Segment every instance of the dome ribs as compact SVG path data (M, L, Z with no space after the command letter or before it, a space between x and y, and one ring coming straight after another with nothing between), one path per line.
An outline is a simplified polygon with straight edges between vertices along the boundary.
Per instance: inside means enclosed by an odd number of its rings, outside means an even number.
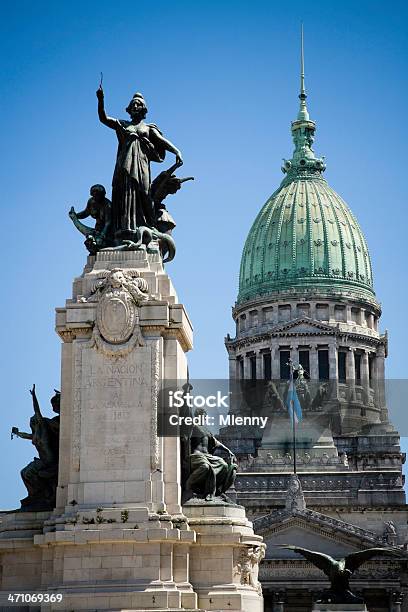
M270 197L257 216L246 241L241 263L238 302L299 287L306 291L320 289L349 292L374 299L375 295L372 287L371 264L367 247L362 231L347 205L322 177L297 177L289 182L286 178L278 190Z
M332 213L335 220L337 231L337 237L333 237L333 241L338 239L340 248L341 256L340 260L341 270L341 274L343 278L346 278L346 258L344 241L344 237L341 224L337 210L336 205L340 210L340 207L335 193L328 187L326 189L326 193L331 206Z
M295 191L292 198L291 221L292 225L291 238L291 249L292 253L291 272L291 277L296 277L297 273L296 265L297 243L297 215L298 199L300 196L300 181L295 182Z
M305 192L306 196L305 201L306 212L307 228L308 241L309 261L309 275L312 275L314 270L314 264L315 260L314 256L313 239L312 216L310 196L310 188L309 183L305 180Z
M275 272L276 280L279 284L281 277L281 243L282 229L284 221L285 208L290 195L290 189L285 190L287 191L283 191L283 195L281 205L280 203L281 208L279 212L279 218L277 236L276 244L275 249ZM278 206L276 210L279 210Z
M323 234L323 248L324 254L321 268L322 267L323 271L322 273L318 270L317 274L329 275L331 266L331 260L328 245L326 221L324 213L323 202L322 204L321 194L319 190L320 185L315 184L315 182L311 183L313 189L315 193L316 199L318 203L320 212L320 218L316 216L313 220L319 227L318 235ZM315 267L313 273L316 274L316 269ZM320 230L320 223L322 224L321 231ZM320 235L318 240L321 240Z

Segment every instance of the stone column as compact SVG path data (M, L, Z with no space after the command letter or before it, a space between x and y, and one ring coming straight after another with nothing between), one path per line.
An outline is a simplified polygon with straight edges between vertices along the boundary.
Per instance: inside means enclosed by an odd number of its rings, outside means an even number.
M384 345L380 345L377 349L376 353L375 366L375 370L376 386L378 407L380 410L381 418L381 422L388 422L388 416L386 407L385 394L385 349Z
M319 376L318 357L317 345L313 344L310 348L310 377L312 381L317 381L319 380Z
M337 380L338 378L338 374L337 353L337 349L336 345L333 343L329 345L329 376L331 380Z
M228 349L228 353L229 373L229 378L230 380L234 380L238 378L239 374L238 369L238 362L236 358L235 351L231 349Z
M355 356L354 351L355 351L354 347L350 347L347 353L346 362L346 378L348 390L348 397L349 401L355 401Z
M251 366L250 361L250 357L247 355L245 354L241 357L243 358L244 368L244 379L249 379L251 378L251 374L250 367Z
M242 379L241 378L241 366L240 368L241 358L239 357L237 357L235 363L236 380Z
M329 346L329 375L332 392L331 393L332 398L334 399L338 397L338 369L337 352L337 348L335 343L331 343Z
M368 405L370 400L369 383L369 353L366 349L362 355L361 362L361 381L363 388L363 395L364 405Z
M263 367L263 355L260 351L256 351L256 379L259 380L263 380L264 376Z
M272 380L279 380L280 378L280 359L279 350L278 346L271 346L271 364Z
M352 323L351 309L351 305L346 305L346 322L350 324Z
M331 303L329 305L329 323L334 323L335 321L335 304Z

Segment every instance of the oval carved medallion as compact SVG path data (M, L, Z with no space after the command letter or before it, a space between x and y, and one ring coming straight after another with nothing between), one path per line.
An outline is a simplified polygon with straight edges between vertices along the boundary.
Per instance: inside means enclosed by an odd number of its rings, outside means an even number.
M97 313L97 323L101 336L108 342L115 344L121 344L127 341L133 333L135 321L136 307L129 293L123 289L113 289L102 295L98 304Z

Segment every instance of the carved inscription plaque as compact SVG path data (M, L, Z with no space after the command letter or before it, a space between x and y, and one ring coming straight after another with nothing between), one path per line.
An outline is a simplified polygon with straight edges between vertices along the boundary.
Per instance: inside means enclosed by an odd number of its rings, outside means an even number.
M110 358L88 345L76 347L77 355L74 379L76 404L74 407L74 434L81 441L78 445L80 482L132 482L149 480L151 465L152 447L152 413L158 408L152 405L152 386L157 383L152 376L152 345L146 344L123 357L115 359Z

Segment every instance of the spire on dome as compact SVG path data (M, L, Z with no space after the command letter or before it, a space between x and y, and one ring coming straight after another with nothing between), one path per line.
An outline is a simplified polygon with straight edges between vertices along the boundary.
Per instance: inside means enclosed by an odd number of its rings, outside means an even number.
M300 105L299 112L296 120L305 121L309 121L309 115L306 104L306 99L307 97L305 89L305 84L304 61L304 41L303 22L301 25L301 44L300 67L300 95L299 93Z
M325 169L324 158L316 158L312 147L316 125L315 122L310 119L306 103L307 94L305 88L304 55L304 39L303 24L301 24L300 74L300 95L299 93L300 104L299 111L296 120L292 122L291 128L295 149L291 160L285 160L281 170L286 174L284 182L290 181L296 178L305 178L309 176L313 176L320 175Z

